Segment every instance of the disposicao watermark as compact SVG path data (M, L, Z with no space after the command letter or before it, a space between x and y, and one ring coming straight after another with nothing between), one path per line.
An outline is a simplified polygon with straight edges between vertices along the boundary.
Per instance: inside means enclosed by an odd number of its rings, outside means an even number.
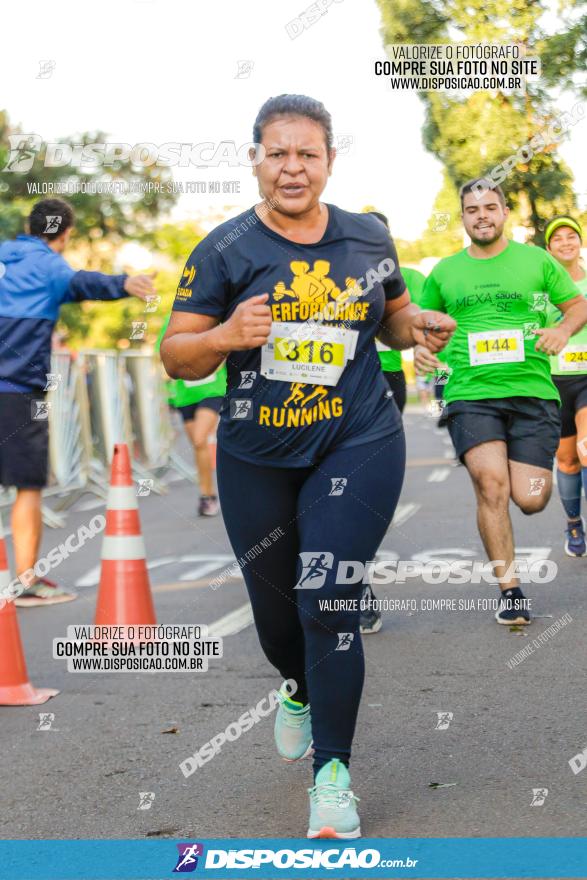
M364 562L353 560L339 560L334 570L334 555L329 550L299 553L302 570L294 589L318 589L323 586L330 571L335 571L335 584L342 585L355 583L376 584L406 583L410 578L422 578L424 583L433 585L442 583L457 584L478 584L483 582L495 584L497 580L494 570L494 566L505 566L505 560L495 560L488 562L466 559L462 560L421 562L416 560L388 560ZM504 583L517 577L522 583L551 583L558 573L558 566L554 561L546 559L516 559L508 565L501 579Z
M29 173L37 160L44 168L60 168L67 167L93 169L125 163L135 167L187 167L191 165L199 168L218 167L225 164L231 167L258 165L265 157L265 148L261 143L249 142L238 145L233 141L189 143L171 142L160 144L145 142L133 144L122 142L96 142L72 144L61 142L45 142L38 133L19 133L8 136L10 151L3 172ZM45 151L41 162L40 155L44 146Z
M219 753L226 742L234 742L261 720L273 712L280 701L280 693L274 689L267 696L262 698L257 704L244 712L236 721L232 722L222 731L217 734L208 742L203 745L193 754L180 763L179 767L184 777L188 778L199 768L210 761ZM297 684L292 678L284 683L283 688L290 697L297 692Z
M12 601L25 592L36 577L42 578L68 558L72 554L82 549L86 542L104 530L107 521L103 515L99 514L92 518L88 524L80 526L76 532L69 535L64 542L53 548L48 552L46 557L41 557L32 568L27 569L0 590L0 611L8 601Z

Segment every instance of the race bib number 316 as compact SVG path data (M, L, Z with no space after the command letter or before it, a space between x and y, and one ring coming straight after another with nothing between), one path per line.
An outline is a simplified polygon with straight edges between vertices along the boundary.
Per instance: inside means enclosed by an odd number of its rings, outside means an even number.
M309 340L300 342L286 338L275 337L275 360L312 364L331 364L338 367L344 366L345 350L344 344L340 343Z
M525 361L523 330L508 329L468 334L469 356L471 366L519 362Z
M267 344L261 348L261 374L270 380L319 384L332 386L336 385L349 360L354 358L357 341L358 332L344 328L322 325L312 325L296 323L274 322Z

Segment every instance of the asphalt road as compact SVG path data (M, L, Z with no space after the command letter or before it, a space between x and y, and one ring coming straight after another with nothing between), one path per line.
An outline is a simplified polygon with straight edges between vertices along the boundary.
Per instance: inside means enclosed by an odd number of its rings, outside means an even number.
M139 498L159 622L218 624L225 634L223 659L211 661L207 673L70 674L51 654L51 638L65 634L66 625L92 623L101 539L96 538L48 575L79 591L79 601L51 608L18 610L30 676L36 685L59 687L60 695L41 707L0 708L1 838L296 837L305 836L310 762L287 766L274 755L271 715L224 748L187 780L177 766L281 683L259 649L242 580L232 578L213 591L208 584L233 558L221 518L202 520L195 517L196 491L187 481L171 482L168 495ZM516 541L526 554L546 556L560 566L554 583L527 586L536 618L530 628L515 632L495 624L492 610L385 612L383 630L365 638L367 674L352 762L353 783L358 796L365 837L571 836L587 834L587 770L574 775L568 761L587 747L585 704L587 560L568 559L562 551L562 516L556 492L545 512L532 518L513 512ZM410 412L406 417L409 463L399 512L380 549L403 560L446 556L484 559L476 529L473 496L465 469L454 466L449 439L426 413ZM378 598L416 598L418 607L430 599L495 598L496 588L488 584L427 584L415 577L406 583L378 586ZM69 515L65 529L45 529L42 551L46 552L104 508L82 509L92 502L86 496ZM573 620L512 669L507 662L565 613ZM39 730L39 712L54 713L50 730ZM139 792L155 793L148 809L139 809ZM542 804L535 803L534 789L549 789Z

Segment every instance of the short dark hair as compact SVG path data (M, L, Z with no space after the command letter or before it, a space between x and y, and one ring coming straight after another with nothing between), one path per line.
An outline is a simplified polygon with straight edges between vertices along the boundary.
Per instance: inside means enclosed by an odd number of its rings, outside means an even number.
M327 149L331 150L333 146L332 119L329 113L321 102L308 96L293 94L285 94L270 98L264 103L259 111L253 127L253 141L257 144L262 142L263 128L279 116L299 116L308 118L320 124L324 132Z
M506 201L504 193L500 186L487 177L478 177L468 181L461 186L459 192L461 207L462 212L464 208L464 196L472 191L477 196L477 190L492 191L497 195L503 207L506 208Z
M37 202L33 207L28 219L30 235L52 240L56 238L74 224L75 218L73 209L69 203L60 199L44 199Z

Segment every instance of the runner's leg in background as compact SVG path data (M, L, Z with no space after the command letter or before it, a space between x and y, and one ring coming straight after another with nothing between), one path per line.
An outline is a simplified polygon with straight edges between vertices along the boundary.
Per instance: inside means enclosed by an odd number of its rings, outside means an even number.
M581 507L582 470L577 447L577 435L560 438L561 440L556 454L557 470L557 482L560 500L569 521L579 520Z
M18 488L11 515L11 523L13 544L15 557L15 570L18 576L28 570L33 568L37 561L42 534L41 490ZM35 578L30 581L34 582Z
M219 418L216 412L208 408L198 407L192 420L185 422L185 429L194 450L195 459L198 475L201 496L210 496L215 494L213 476L212 457L208 440L209 436L215 432Z
M518 586L518 579L513 577L502 583L504 576L514 559L514 546L512 525L509 512L510 490L510 478L508 464L506 443L500 440L482 443L468 450L464 455L464 461L472 480L477 500L477 524L489 561L503 560L505 565L494 565L494 572L502 591Z
M587 407L582 407L576 413L575 418L577 429L577 452L581 468L583 488L586 498L587 496Z

